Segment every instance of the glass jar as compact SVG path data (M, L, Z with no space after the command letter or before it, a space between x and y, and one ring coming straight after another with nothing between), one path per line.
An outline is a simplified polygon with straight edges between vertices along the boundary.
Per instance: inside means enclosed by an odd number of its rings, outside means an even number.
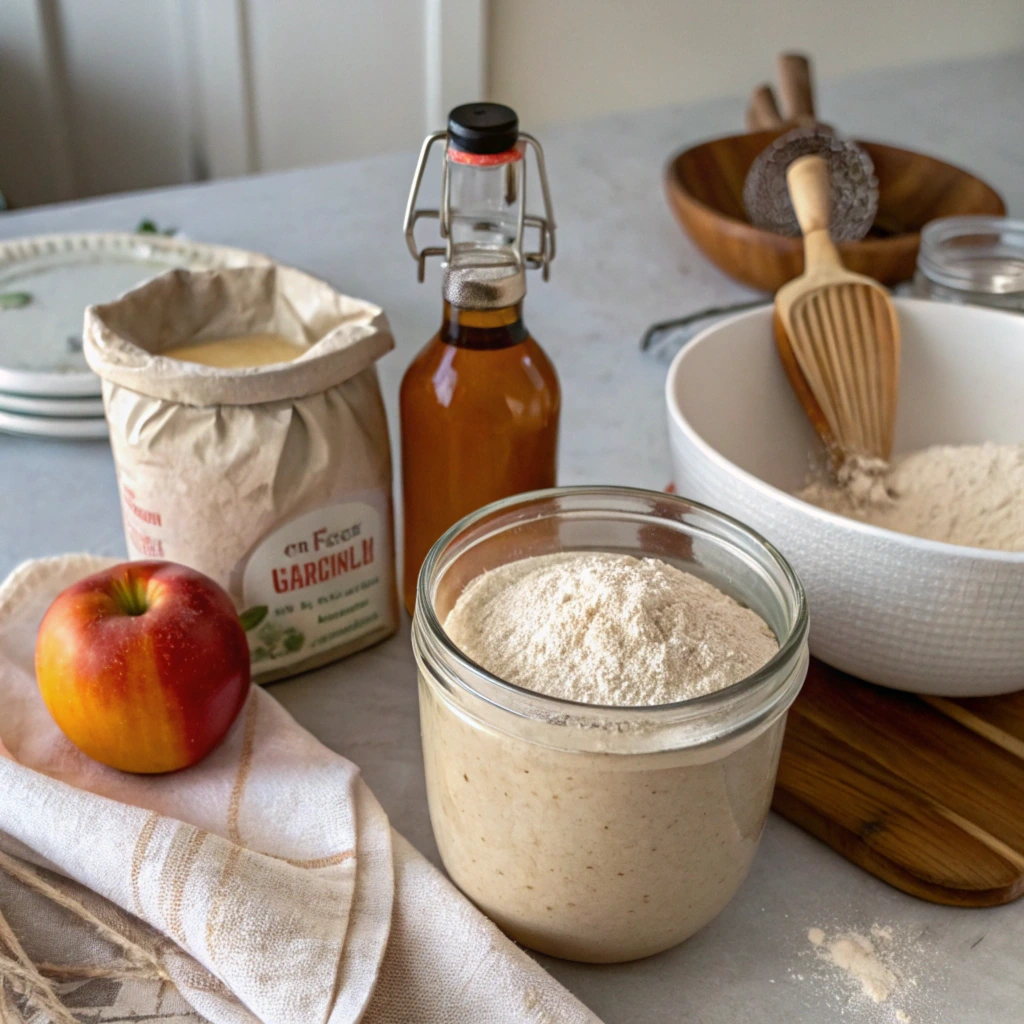
M962 216L943 218L930 222L922 231L912 292L919 297L1024 312L1024 221L988 216Z
M713 919L737 891L754 857L771 801L787 710L803 683L808 663L806 603L801 584L779 553L751 530L719 513L672 495L624 488L586 487L540 491L491 504L455 524L431 549L420 576L413 627L429 810L441 856L452 880L510 936L529 947L558 957L593 962L619 962L647 956L677 944ZM463 656L441 626L465 585L487 570L524 557L576 550L660 558L709 581L761 615L781 642L779 651L759 672L718 692L682 702L643 708L605 707L560 700L502 681Z

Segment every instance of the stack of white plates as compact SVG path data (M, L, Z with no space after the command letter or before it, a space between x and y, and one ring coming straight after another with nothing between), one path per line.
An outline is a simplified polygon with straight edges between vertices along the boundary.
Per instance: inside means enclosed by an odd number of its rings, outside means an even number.
M253 253L148 234L100 234L39 235L0 243L0 432L60 438L105 438L107 433L99 380L87 366L82 351L83 312L88 305L108 301L170 268L208 269L266 263L268 258Z
M32 380L25 374L14 374L0 366L0 387L8 390L0 390L0 432L62 438L103 438L108 435L98 380L93 374L91 381L84 373L78 379L71 375L39 374ZM74 390L77 383L83 390Z

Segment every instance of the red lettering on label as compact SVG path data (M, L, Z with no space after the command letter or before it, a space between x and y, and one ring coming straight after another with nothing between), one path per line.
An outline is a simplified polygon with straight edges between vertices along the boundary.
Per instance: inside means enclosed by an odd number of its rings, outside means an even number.
M130 545L141 555L151 558L164 558L164 551L161 539L150 537L142 533L130 524L126 524L126 530Z
M374 546L372 537L363 539L360 547L351 544L345 551L332 553L317 560L272 569L272 581L276 593L284 593L327 582L336 577L370 564L374 562Z
M137 518L141 521L149 525L158 526L162 525L161 521L161 517L159 513L143 508L136 503L134 492L129 487L124 487L122 494L124 503L128 510Z

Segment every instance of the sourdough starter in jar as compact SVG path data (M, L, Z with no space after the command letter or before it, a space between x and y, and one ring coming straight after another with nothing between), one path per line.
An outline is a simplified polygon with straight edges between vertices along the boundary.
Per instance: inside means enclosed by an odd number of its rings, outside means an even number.
M560 957L596 962L624 961L650 955L680 942L712 919L732 897L750 868L771 800L785 717L778 714L755 729L711 745L651 750L649 741L660 706L712 695L762 668L779 649L775 636L760 617L706 582L656 559L571 551L512 562L472 579L445 620L445 633L466 656L504 682L557 699L568 712L538 722L512 715L508 724L480 717L420 669L421 714L431 820L445 866L456 883L509 935L536 950ZM600 709L637 707L636 722L619 721L608 749L600 749ZM589 728L585 749L573 749L568 732ZM629 750L631 728L636 730L637 753Z

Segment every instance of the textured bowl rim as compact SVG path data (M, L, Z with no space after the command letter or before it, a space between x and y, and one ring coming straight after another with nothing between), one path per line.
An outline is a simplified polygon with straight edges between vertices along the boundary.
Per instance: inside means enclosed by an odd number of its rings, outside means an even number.
M772 309L772 303L768 301L763 306L736 314L718 321L701 331L677 353L669 367L665 384L665 399L671 421L676 428L713 463L769 499L803 515L812 517L835 529L855 531L878 541L948 558L972 559L1024 566L1024 553L981 548L922 538L865 523L814 506L744 470L719 452L703 438L684 416L677 399L677 383L687 358L702 344L706 344L719 332L740 321L762 317ZM958 306L954 308L981 317L1012 318L1020 321L1023 346L1024 342L1024 318L1015 313L978 307ZM906 298L893 298L897 309L904 307L934 308L939 304L929 300Z

